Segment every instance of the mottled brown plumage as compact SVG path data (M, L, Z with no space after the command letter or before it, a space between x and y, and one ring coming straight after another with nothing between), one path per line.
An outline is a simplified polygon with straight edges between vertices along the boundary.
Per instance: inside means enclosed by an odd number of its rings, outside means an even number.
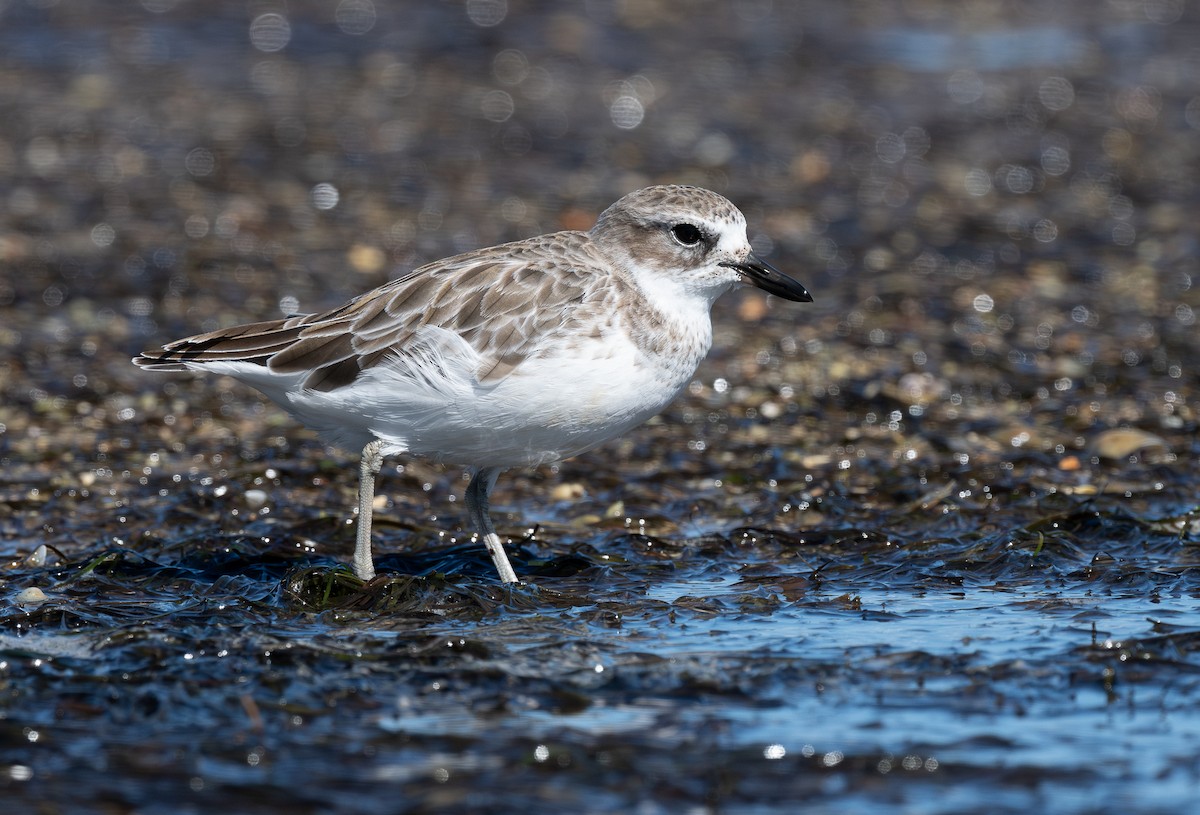
M810 299L803 287L750 255L743 215L722 196L696 187L662 186L631 193L604 211L590 232L561 232L483 249L431 263L332 310L223 329L178 340L134 358L136 365L155 370L196 370L230 374L258 388L333 443L362 450L356 572L365 579L374 574L370 551L370 499L382 456L405 452L476 467L467 494L468 511L494 558L503 581L516 579L487 515L487 495L500 469L558 460L586 450L658 413L687 384L711 343L710 304L734 283L747 282L794 301Z

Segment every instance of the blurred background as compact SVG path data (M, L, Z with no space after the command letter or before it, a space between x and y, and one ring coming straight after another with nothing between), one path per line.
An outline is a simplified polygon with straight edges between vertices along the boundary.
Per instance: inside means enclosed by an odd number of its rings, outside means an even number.
M691 0L211 1L0 0L0 551L7 560L0 637L0 792L87 812L98 789L114 811L180 811L180 804L393 813L397 800L420 801L421 811L788 811L800 799L841 811L1008 812L1190 811L1197 782L1197 324L1200 301L1200 6L1180 0ZM743 290L717 304L715 350L664 417L572 462L504 477L496 490L497 524L542 590L495 599L487 560L462 531L460 472L409 461L388 464L377 547L392 584L331 591L348 553L354 453L329 452L254 392L225 379L151 375L128 363L139 350L220 326L327 308L442 256L553 230L586 228L618 196L650 183L695 183L723 193L745 212L755 250L810 288L814 304L784 303Z
M813 356L816 399L827 397L821 383L870 376L847 368L887 356L890 380L912 372L911 387L954 392L954 368L978 362L1037 377L1026 397L1055 396L1140 372L1187 404L1196 379L1186 358L1194 344L1200 68L1195 11L1180 0L1105 0L1097 3L975 2L570 2L191 2L181 0L105 3L11 0L0 7L1 192L0 385L11 408L65 400L99 406L163 384L127 367L123 358L149 344L235 322L327 308L424 262L484 245L562 228L588 228L599 211L625 192L653 182L696 183L722 192L746 211L755 249L809 285L817 304L786 315L797 327L789 353ZM1165 410L1158 393L1142 409ZM753 301L742 317L766 316Z

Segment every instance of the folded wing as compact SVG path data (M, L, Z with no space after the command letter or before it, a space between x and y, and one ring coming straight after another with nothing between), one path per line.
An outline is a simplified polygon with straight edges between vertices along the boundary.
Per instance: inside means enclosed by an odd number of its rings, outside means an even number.
M475 378L485 385L500 381L539 350L543 341L564 327L579 304L603 295L603 282L596 277L594 248L585 234L566 231L466 254L429 264L331 311L231 327L178 340L134 358L134 363L153 370L185 370L216 361L260 364L276 375L304 375L302 387L327 392L353 383L364 370L391 361L400 361L427 325L457 333L481 359Z

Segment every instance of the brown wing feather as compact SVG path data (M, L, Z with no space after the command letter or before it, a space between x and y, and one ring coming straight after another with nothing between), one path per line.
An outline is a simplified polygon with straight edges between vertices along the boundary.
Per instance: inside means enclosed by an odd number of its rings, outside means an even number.
M477 375L482 382L497 382L512 372L523 360L536 351L542 339L563 327L578 304L602 296L604 282L594 270L600 260L586 233L563 232L482 250L431 263L329 312L238 326L180 340L134 359L141 366L182 369L185 362L231 360L261 363L278 373L310 373L303 384L311 389L330 390L353 382L360 372L402 353L420 327L433 324L458 333L484 360Z
M141 367L171 370L186 370L184 363L228 360L264 362L270 357L294 343L302 331L302 323L308 314L279 320L239 325L174 341L159 349L148 350L132 360Z

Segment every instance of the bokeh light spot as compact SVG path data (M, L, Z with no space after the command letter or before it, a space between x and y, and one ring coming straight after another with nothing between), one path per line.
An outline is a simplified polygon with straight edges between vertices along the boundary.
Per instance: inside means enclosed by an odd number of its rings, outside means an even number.
M493 27L500 24L507 15L507 0L467 0L466 7L466 12L471 22L480 27Z
M484 94L480 105L482 114L487 121L498 122L507 121L513 114L515 110L515 104L511 95L504 91L494 90Z
M610 116L613 123L619 128L629 130L637 127L643 122L645 110L642 104L636 97L625 95L617 97L610 105Z
M364 35L374 27L376 20L376 13L374 5L370 0L342 0L337 7L335 14L335 20L338 26L344 33L352 35Z
M323 182L318 184L313 187L310 196L314 207L320 210L329 210L334 208L338 205L340 197L339 193L336 187L332 184Z
M250 39L255 48L266 53L271 53L279 51L286 47L291 37L291 28L287 18L281 14L272 12L260 15L250 25Z

